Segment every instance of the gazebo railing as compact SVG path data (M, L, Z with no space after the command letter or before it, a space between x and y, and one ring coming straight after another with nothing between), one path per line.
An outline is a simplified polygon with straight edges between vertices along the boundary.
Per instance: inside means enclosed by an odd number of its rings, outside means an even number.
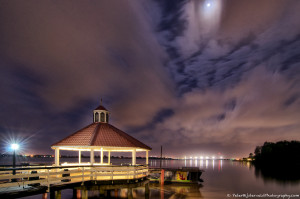
M32 185L47 186L49 191L50 185L60 185L74 183L83 183L87 181L122 180L126 180L137 179L142 178L148 176L148 166L139 165L137 166L72 166L50 167L35 167L8 169L0 169L0 192L9 187L24 187ZM17 174L13 175L13 170L15 170Z

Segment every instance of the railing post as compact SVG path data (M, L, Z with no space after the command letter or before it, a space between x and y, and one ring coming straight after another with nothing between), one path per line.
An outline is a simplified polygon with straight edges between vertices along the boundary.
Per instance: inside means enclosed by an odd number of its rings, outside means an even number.
M93 180L94 176L94 168L91 168L90 171L90 180Z
M50 184L49 179L50 181L49 177L50 179L49 170L48 168L47 171L47 188L48 186L47 192L51 191L50 190Z
M129 167L126 168L128 168L127 171L127 178L129 181L129 178L130 174L129 176L130 172Z
M82 167L82 186L84 183L84 167Z
M97 180L98 171L95 167L94 170L93 180Z

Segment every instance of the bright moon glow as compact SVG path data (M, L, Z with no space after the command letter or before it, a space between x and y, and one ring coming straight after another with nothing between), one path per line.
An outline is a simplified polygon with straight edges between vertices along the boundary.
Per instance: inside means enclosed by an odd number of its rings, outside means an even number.
M211 34L212 33L217 31L219 27L221 17L222 9L222 1L218 0L205 0L203 3L199 3L199 6L201 6L201 9L198 16L201 24L202 29L204 29L204 33L202 30L202 34L206 34L210 36Z
M19 145L17 144L11 144L11 148L14 150L15 150L19 149Z

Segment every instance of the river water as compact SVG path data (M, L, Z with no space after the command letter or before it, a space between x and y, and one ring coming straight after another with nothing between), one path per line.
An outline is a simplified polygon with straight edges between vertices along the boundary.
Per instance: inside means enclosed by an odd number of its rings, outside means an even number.
M162 163L162 167L171 167L175 168L184 167L198 167L204 170L201 178L205 181L199 185L164 185L162 188L160 185L151 183L150 188L150 199L164 199L168 198L172 199L187 198L205 198L203 199L221 198L300 198L300 180L296 181L280 180L269 176L265 177L261 174L248 162L239 162L227 160L164 160ZM133 191L134 198L144 198L143 188L138 188ZM62 193L62 198L72 199L72 190L64 190ZM112 159L112 164L118 164L132 161L129 159ZM160 167L160 160L149 160L150 167ZM127 198L126 190L120 190L118 194L118 198ZM53 159L49 158L43 160L39 158L33 162L41 162L52 163ZM23 197L27 199L40 199L41 195L37 196ZM89 198L94 198L95 193L89 192ZM138 159L136 163L145 163L144 159ZM0 159L0 163L6 162L7 160ZM70 158L66 161L70 162ZM113 199L114 193L113 192L112 197ZM75 158L74 161L78 161Z

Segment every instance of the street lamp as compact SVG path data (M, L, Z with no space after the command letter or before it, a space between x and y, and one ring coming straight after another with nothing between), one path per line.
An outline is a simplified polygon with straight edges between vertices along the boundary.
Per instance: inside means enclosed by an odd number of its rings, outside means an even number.
M13 144L11 144L11 148L13 149L13 169L14 167L15 169L16 164L16 150L20 149L19 148L19 145L15 143ZM14 175L16 174L16 170L14 169L13 172L13 176Z

